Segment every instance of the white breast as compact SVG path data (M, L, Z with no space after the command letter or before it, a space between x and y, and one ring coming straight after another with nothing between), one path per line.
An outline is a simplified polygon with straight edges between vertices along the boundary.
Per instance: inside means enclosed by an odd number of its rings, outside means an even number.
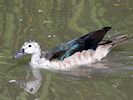
M92 50L86 50L88 51L77 52L71 56L66 58L62 61L56 60L50 62L50 65L55 67L54 68L54 69L59 70L69 70L77 66L83 65L86 64L90 64L94 62L93 55L94 55L94 51Z

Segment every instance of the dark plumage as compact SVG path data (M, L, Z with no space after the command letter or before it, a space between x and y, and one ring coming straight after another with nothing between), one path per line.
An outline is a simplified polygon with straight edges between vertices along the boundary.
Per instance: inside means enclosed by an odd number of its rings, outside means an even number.
M101 29L87 34L81 37L70 41L66 43L60 45L54 48L47 53L46 53L45 57L50 60L56 59L60 60L64 60L63 59L70 56L76 52L80 52L79 51L91 49L96 50L96 49L100 43L104 36L107 32L108 31L112 28L110 27L105 27ZM102 43L104 43L104 44L112 42L113 41L106 41Z

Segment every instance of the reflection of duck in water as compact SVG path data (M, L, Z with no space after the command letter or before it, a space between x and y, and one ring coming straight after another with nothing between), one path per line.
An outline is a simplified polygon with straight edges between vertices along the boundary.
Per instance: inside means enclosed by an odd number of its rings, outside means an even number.
M36 68L41 68L53 70L68 70L74 67L74 66L78 66L86 64L90 64L95 63L102 60L109 52L111 49L111 48L120 43L126 40L127 40L127 35L125 35L119 36L114 39L110 40L102 40L107 31L111 29L111 27L105 27L101 29L93 32L92 32L81 37L70 41L60 45L47 52L45 56L41 58L41 49L38 43L34 41L32 42L25 42L22 47L14 57L14 58L18 58L26 54L30 54L32 55L31 59L30 66Z

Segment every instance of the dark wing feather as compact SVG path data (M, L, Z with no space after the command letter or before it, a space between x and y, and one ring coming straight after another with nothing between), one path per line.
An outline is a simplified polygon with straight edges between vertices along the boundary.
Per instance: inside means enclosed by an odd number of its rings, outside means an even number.
M114 42L111 40L103 40L98 44L101 45L108 44Z
M65 58L70 56L76 52L84 50L92 49L95 50L99 44L100 42L103 38L107 31L111 29L111 27L105 27L101 29L100 30L89 33L81 37L68 42L58 46L54 48L50 51L47 53L45 57L50 60L54 59L63 60Z

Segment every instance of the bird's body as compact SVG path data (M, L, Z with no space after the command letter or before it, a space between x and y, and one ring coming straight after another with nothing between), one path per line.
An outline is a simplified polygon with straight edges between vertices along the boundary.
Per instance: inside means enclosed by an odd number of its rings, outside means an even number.
M97 31L92 32L79 38L72 40L68 42L55 47L48 52L47 52L45 56L41 58L41 49L38 43L36 42L25 42L21 49L20 50L14 57L15 58L17 58L25 54L30 54L32 55L31 59L30 66L36 68L41 68L53 70L69 70L75 67L76 66L80 66L80 65L96 63L98 61L99 61L107 55L113 46L127 40L127 36L125 35L119 36L112 40L102 40L104 36L109 29L112 29L109 27L105 27Z
M81 52L83 50L90 50L88 49L96 50L96 49L98 46L100 42L103 38L107 31L111 29L111 27L105 27L101 29L87 34L79 38L71 40L72 41L67 42L56 47L55 47L47 53L45 57L50 60L54 59L63 60L63 59L68 57L77 52Z

